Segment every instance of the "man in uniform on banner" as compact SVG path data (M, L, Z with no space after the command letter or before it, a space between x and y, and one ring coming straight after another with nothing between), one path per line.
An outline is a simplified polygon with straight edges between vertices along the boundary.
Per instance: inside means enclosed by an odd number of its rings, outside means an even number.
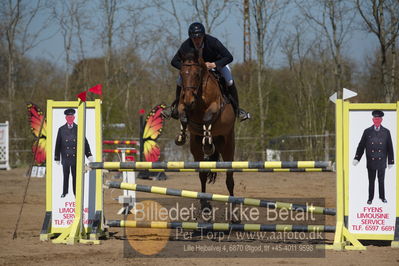
M77 138L77 125L74 121L75 117L75 110L71 108L64 111L66 120L66 124L60 127L58 131L55 147L55 153L54 158L57 164L60 164L60 156L63 169L63 191L61 197L62 199L68 194L69 188L69 178L70 172L72 172L73 184L73 192L76 197L76 160ZM85 154L89 161L92 162L93 158L88 141L85 138Z
M388 162L388 170L394 165L394 157L393 146L390 131L381 125L384 115L383 111L377 110L372 111L372 117L373 124L372 126L364 130L362 137L358 145L355 157L353 161L353 165L356 166L359 162L366 148L367 167L369 183L367 204L371 204L373 200L376 174L378 178L379 196L383 203L387 203L385 196L384 180L385 178L385 170L387 166L387 160Z

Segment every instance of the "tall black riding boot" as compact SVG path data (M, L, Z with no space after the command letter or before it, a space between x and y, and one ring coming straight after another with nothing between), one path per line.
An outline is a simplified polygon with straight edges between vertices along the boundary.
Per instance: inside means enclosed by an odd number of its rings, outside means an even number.
M234 82L232 85L228 87L227 92L235 113L236 115L237 117L238 115L239 104L238 93Z
M244 121L245 120L250 119L250 114L244 110L239 107L239 102L237 89L235 85L235 83L234 83L230 86L229 86L228 90L231 97L230 97L236 116L240 117L240 121Z
M181 86L177 85L176 89L175 100L172 104L172 110L171 117L175 119L178 119L179 117L178 111L178 107L180 96L181 90Z
M179 101L181 90L181 86L177 85L176 90L175 96L175 100L172 102L171 106L163 110L161 114L165 119L169 119L171 117L175 119L178 119L178 110L177 108Z

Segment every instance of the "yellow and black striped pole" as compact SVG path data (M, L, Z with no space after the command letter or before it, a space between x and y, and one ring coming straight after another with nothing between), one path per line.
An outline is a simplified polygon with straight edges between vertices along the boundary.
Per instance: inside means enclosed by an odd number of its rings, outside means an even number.
M125 169L266 169L289 168L331 168L331 162L325 161L262 161L258 162L244 161L222 162L218 161L210 161L188 162L172 161L168 162L163 162L93 162L89 164L90 168L95 169L106 169L110 170Z
M183 222L146 222L144 221L142 222L130 220L110 220L105 223L110 227L117 227L140 228L169 229L177 229L196 230L229 231L251 231L274 232L335 232L335 226L319 225L298 225L276 224L241 224L219 223L205 223Z
M288 210L297 211L307 212L317 214L332 215L336 215L336 210L331 208L317 207L318 206L289 203L249 198L231 196L216 194L197 192L185 190L181 190L162 187L141 185L137 184L133 184L117 182L108 182L107 184L108 188L113 188L137 191L142 192L174 196L189 198L202 199L214 201L225 202L240 204L251 206L264 207L274 209L281 209L283 208Z
M202 173L215 172L247 172L245 173L251 172L249 173L258 172L332 172L332 169L322 168L278 168L256 169L224 169L220 168L222 169L117 169L109 170L111 171L124 172L124 171L147 172L198 172Z

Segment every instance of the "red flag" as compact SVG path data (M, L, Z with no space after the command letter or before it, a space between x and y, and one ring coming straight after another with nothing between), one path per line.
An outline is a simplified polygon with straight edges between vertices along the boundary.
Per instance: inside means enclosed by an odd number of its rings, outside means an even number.
M102 85L100 84L98 84L88 90L89 91L95 94L102 95Z
M84 91L82 92L78 94L77 93L77 97L83 101L84 102L86 102L86 97L87 91Z

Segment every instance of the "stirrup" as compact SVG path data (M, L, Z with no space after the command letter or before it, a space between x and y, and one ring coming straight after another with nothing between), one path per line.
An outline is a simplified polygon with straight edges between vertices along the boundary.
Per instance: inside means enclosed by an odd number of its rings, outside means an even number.
M161 116L166 120L170 120L168 119L172 118L177 120L178 118L178 113L177 108L172 105L172 106L167 107L161 112Z
M162 109L161 115L164 119L165 120L169 120L171 117L172 112L172 108L173 107L170 106L166 107L163 111Z
M251 116L249 112L247 112L244 110L242 109L240 107L238 113L240 114L238 115L240 119L240 122L244 121L251 118Z

